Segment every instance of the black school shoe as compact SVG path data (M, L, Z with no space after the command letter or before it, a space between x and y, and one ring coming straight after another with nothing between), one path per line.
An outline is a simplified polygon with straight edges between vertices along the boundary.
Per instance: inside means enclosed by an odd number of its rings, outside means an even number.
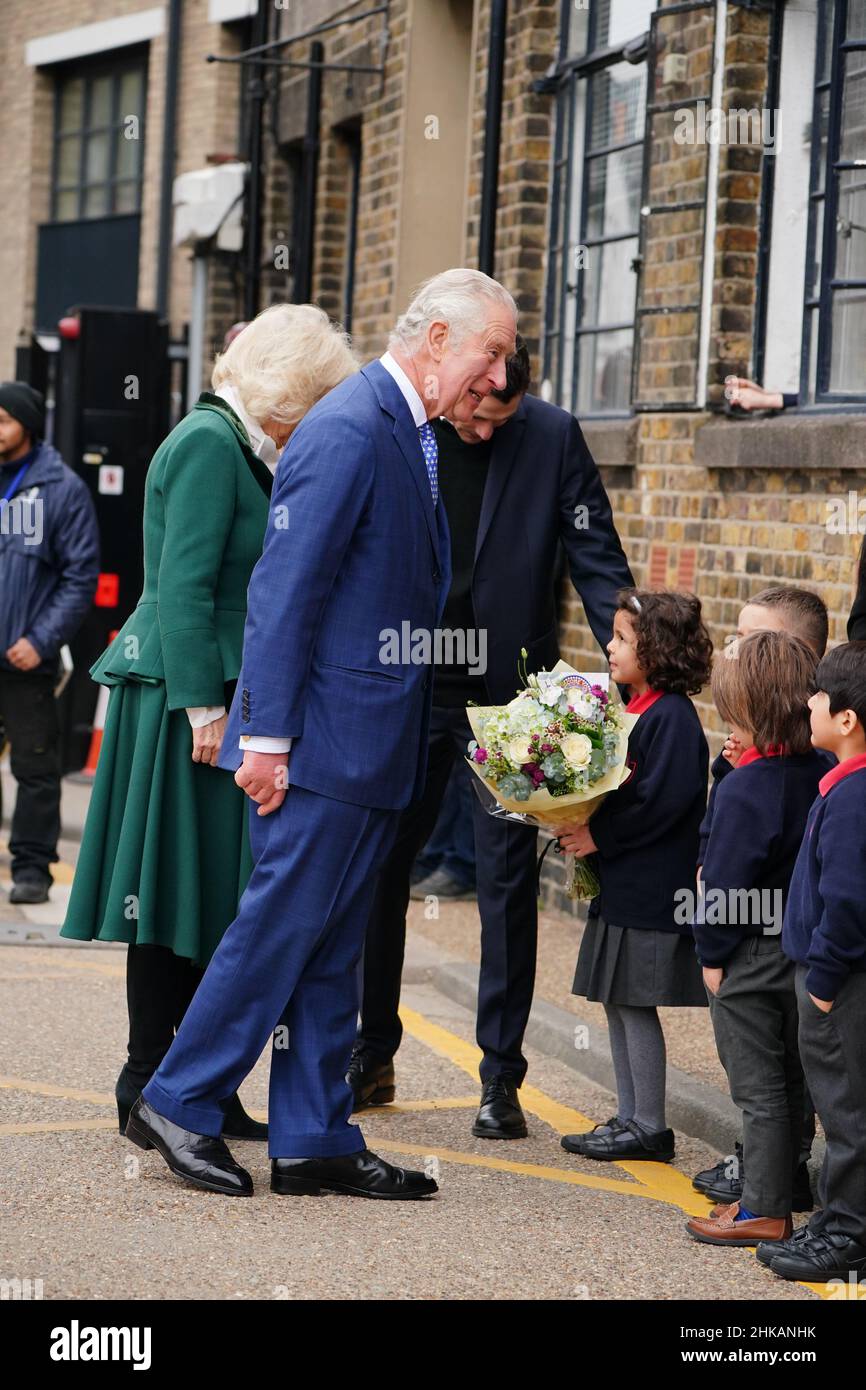
M739 1201L742 1195L743 1181L743 1146L739 1142L735 1144L735 1153L722 1158L716 1165L695 1175L692 1181L693 1188L702 1193L715 1202L728 1204ZM732 1168L736 1176L731 1175Z
M584 1151L584 1145L587 1140L596 1135L603 1129L613 1132L622 1129L625 1123L619 1116L613 1116L603 1124L598 1124L590 1131L569 1135L562 1136L561 1145L566 1151L581 1155Z
M24 875L15 879L9 893L9 903L14 904L22 904L35 905L49 901L49 890L53 882L51 876L37 875Z
M369 1107L390 1104L395 1100L395 1073L393 1059L378 1058L364 1048L362 1044L355 1043L346 1078L353 1092L353 1114Z
M624 1122L623 1128L607 1135L587 1135L581 1150L583 1156L594 1160L617 1162L625 1160L668 1162L673 1160L675 1153L675 1139L673 1130L667 1129L657 1132L649 1132L632 1120Z
M796 1241L781 1242L770 1259L769 1266L774 1274L787 1280L809 1282L826 1282L832 1279L846 1279L853 1273L859 1280L866 1277L866 1246L850 1240L841 1233L818 1232Z
M717 1204L728 1205L742 1200L744 1181L743 1148L742 1143L736 1143L734 1154L722 1159L713 1167L696 1174L692 1182L692 1187ZM814 1210L814 1203L807 1163L803 1161L799 1166L794 1180L791 1207L792 1212L805 1212ZM730 1171L735 1162L737 1176L731 1176Z

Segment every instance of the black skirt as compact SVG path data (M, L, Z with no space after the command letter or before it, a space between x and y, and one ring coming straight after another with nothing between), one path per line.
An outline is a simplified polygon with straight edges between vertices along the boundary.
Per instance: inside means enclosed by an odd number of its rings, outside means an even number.
M591 917L588 921L581 942L572 991L592 1001L632 1007L676 1006L707 1007L707 997L692 935L648 929L623 928L608 924L602 917Z

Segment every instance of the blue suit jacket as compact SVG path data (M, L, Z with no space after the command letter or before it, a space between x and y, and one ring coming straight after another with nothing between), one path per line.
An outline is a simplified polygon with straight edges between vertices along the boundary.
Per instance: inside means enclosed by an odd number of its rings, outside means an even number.
M340 800L382 809L402 809L422 790L431 692L431 666L405 659L394 665L390 633L432 632L438 624L450 581L449 540L443 506L434 507L418 433L408 406L390 374L375 360L328 394L301 420L281 458L275 476L264 548L249 585L242 666L223 744L220 765L236 770L243 756L238 744L240 734L292 738L288 782Z

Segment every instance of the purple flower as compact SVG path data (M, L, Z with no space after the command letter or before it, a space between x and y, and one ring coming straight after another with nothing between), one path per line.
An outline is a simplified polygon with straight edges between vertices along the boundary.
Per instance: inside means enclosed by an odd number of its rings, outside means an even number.
M481 748L477 748L472 755L476 763L483 763L487 761L488 757L488 753L486 749Z
M541 752L547 754L551 753L553 750L553 745L546 742L541 745Z

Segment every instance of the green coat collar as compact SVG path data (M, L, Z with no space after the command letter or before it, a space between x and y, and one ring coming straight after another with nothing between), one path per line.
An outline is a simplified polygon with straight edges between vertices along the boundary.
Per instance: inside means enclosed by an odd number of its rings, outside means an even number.
M193 409L211 411L223 417L236 435L240 446L255 478L269 498L273 483L273 476L267 466L253 450L246 430L240 418L227 402L210 392L203 391Z

